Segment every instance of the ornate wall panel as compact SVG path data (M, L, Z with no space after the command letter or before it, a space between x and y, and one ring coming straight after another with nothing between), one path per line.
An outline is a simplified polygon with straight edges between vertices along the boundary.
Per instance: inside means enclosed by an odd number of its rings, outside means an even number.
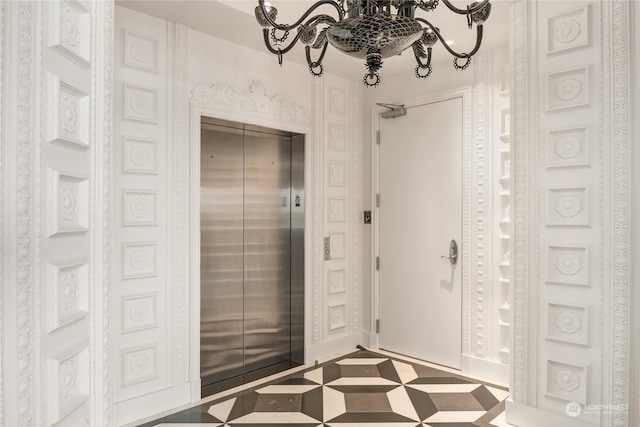
M169 230L173 212L173 183L170 179L174 170L172 153L174 149L167 141L173 141L172 68L174 31L175 27L163 21L117 8L116 13L114 80L114 138L115 143L113 244L117 248L114 265L113 332L115 422L121 423L146 416L151 408L140 403L140 410L134 415L122 408L144 395L165 390L173 385L172 361L174 356L172 305L167 301L173 301L173 237ZM177 366L183 369L184 362Z
M47 113L49 117L48 130L49 134L48 138L50 142L69 146L70 148L85 149L89 146L89 106L89 96L76 88L70 84L60 80L58 76L48 73L47 78L47 86L49 102Z
M321 132L322 161L324 172L322 187L316 187L321 193L315 195L325 208L322 219L323 236L330 238L329 251L330 259L325 259L318 253L319 262L323 262L326 267L319 270L325 277L314 284L322 290L315 288L313 309L314 331L313 342L325 342L355 334L357 343L361 341L359 300L361 292L359 274L360 264L359 257L361 209L359 199L359 170L360 148L359 140L360 128L358 107L359 89L352 83L336 77L327 76L316 84L321 88L316 91L316 115L313 123ZM327 320L320 329L320 319L325 316ZM323 310L322 306L327 307L327 311Z
M56 1L50 6L48 35L47 40L48 47L61 55L66 57L80 66L84 68L89 68L91 55L92 43L92 38L90 36L95 28L92 27L92 17L89 10L79 3L74 1Z
M77 260L57 261L47 264L47 280L50 285L48 298L50 302L50 307L47 330L51 332L70 323L85 317L88 313L89 307L89 267L87 259L81 259Z
M103 332L103 311L98 311L109 282L98 280L95 272L103 266L102 253L110 251L109 244L97 243L107 221L102 214L105 203L96 197L96 188L101 182L100 171L111 166L109 157L102 158L102 150L108 143L96 118L98 108L110 109L110 100L103 91L107 81L99 70L111 44L107 18L113 2L81 3L71 1L3 2L1 7L2 101L0 124L2 147L2 234L2 374L2 407L0 411L0 425L64 425L106 424L110 422L103 411L109 404L105 399L111 392L109 382L101 383L100 390L94 386L108 369L108 354L103 360L96 356L109 339ZM98 169L97 156L101 157Z
M54 424L59 422L88 401L89 395L89 374L90 370L88 342L83 342L66 349L64 353L53 354L47 358L47 367L49 388L48 393L48 424Z
M514 300L516 304L513 401L540 409L539 416L544 417L546 412L573 418L587 425L629 425L628 311L629 285L629 111L629 2L534 2L516 7L515 62L515 201L515 279ZM606 405L591 411L587 405ZM567 411L572 404L581 411Z
M497 221L498 227L493 227L494 243L493 259L494 271L494 302L493 313L498 314L494 318L493 324L497 323L499 327L493 341L495 346L493 354L497 351L497 360L504 365L511 365L511 333L512 323L511 319L512 309L511 293L513 264L511 249L512 235L511 230L512 152L511 110L509 106L510 98L510 76L508 64L509 58L504 57L501 61L498 89L498 95L494 101L494 114L499 111L499 132L496 128L493 133L494 153L492 164L494 168L493 176L497 183L493 185L494 217Z

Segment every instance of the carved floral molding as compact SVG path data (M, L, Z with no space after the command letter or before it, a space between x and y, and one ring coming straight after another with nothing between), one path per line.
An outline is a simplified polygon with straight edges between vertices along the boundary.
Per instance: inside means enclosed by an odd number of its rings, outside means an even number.
M259 116L268 119L274 119L278 121L284 121L302 125L310 125L311 117L305 108L282 96L278 95L271 96L267 94L262 82L255 80L248 89L242 89L228 83L214 84L197 84L192 93L192 102L196 104L230 112L240 112Z

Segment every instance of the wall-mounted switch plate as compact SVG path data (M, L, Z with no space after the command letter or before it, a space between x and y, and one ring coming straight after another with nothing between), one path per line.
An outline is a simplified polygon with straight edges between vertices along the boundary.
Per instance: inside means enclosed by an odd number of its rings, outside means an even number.
M324 260L331 260L330 247L330 237L325 237L324 240L324 250L323 248L324 254Z

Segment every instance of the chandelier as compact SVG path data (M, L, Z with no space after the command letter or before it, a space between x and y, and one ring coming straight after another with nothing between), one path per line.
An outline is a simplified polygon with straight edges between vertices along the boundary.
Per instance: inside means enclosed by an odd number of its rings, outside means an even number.
M281 24L276 21L277 9L263 0L259 0L259 4L255 9L255 16L263 31L264 41L268 50L277 56L281 66L283 56L299 41L305 45L306 58L311 74L318 76L323 74L322 62L329 43L340 51L355 58L364 59L367 72L362 80L366 86L377 86L380 82L379 71L383 63L383 59L396 55L411 47L417 63L415 74L417 78L425 79L431 75L432 48L439 41L453 57L454 69L465 70L470 64L471 58L480 48L484 23L490 15L491 4L486 0L471 3L465 9L457 8L448 0L441 0L452 12L465 16L470 30L476 23L476 40L474 48L469 52L458 52L452 49L443 37L439 29L426 19L416 16L417 11L429 12L435 10L440 0L322 0L315 2L294 24ZM316 59L312 59L312 49L317 50ZM315 13L321 7L323 13ZM295 35L290 33L296 29Z

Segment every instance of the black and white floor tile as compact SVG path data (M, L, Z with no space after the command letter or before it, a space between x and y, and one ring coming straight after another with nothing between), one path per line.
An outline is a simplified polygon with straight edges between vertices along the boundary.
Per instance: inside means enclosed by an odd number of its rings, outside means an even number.
M424 427L489 427L506 425L503 420L504 402L509 393L503 388L480 382L428 366L368 351L359 351L342 358L291 375L266 385L261 385L224 399L205 404L169 416L144 425L175 427L179 424L193 426L199 424L214 427L274 427L278 426L315 427Z

